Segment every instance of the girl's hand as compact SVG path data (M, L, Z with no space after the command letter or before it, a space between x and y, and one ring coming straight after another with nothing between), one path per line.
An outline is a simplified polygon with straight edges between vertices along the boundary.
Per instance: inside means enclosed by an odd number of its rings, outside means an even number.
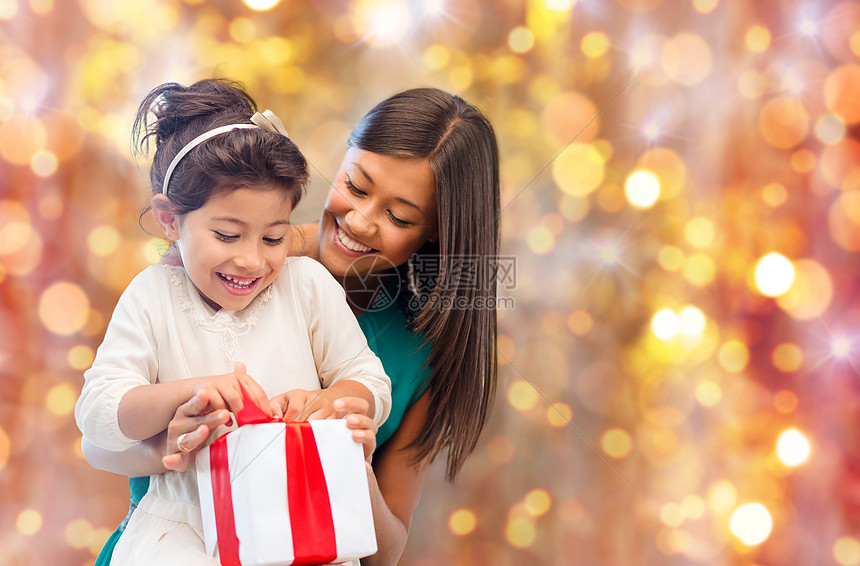
M225 409L235 414L243 408L242 394L240 385L244 388L251 400L255 402L267 415L272 416L271 406L268 401L268 397L260 385L246 373L245 365L241 362L236 362L232 373L216 376L201 378L191 393L197 395L205 391L207 404L201 408L200 414Z
M328 399L323 390L310 391L299 389L295 389L272 398L269 403L274 417L289 422L309 420L318 420L342 417L344 413L338 413L333 406L333 402Z
M378 426L374 420L367 415L369 406L366 400L355 397L342 397L333 402L334 409L341 413L346 413L346 419L347 425L353 432L353 440L363 445L365 459L369 468L372 459L372 455L376 447L376 434L378 430Z
M186 471L193 465L195 455L204 445L211 431L218 426L232 424L232 418L229 411L225 409L214 411L206 411L207 407L211 405L208 390L204 389L178 408L167 429L165 448L166 455L162 459L163 465L170 470L179 471ZM182 445L187 451L179 451L178 444L178 438L184 434Z

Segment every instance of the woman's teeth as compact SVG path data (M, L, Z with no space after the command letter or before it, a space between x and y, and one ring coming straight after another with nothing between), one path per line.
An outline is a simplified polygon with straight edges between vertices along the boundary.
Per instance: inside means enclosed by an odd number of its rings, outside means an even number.
M242 280L240 280L231 276L219 273L222 279L226 281L230 285L238 289L246 289L253 285L256 282L257 278Z
M337 228L337 234L340 241L344 246L353 251L360 252L367 252L372 251L372 248L367 247L354 240L350 238L339 225Z

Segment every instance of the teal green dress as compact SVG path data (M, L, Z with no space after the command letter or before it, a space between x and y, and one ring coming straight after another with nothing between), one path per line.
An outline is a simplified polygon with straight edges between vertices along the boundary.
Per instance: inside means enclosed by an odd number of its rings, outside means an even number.
M424 366L431 350L429 344L422 345L423 335L413 334L407 330L407 323L395 300L383 308L367 312L358 317L358 321L371 349L381 360L392 385L392 405L388 420L378 429L377 440L379 446L385 443L397 429L407 409L415 403L427 387L425 381L430 377L430 368ZM129 513L114 533L108 539L97 558L94 566L108 566L115 546L134 510L149 488L149 477L130 478L131 501Z

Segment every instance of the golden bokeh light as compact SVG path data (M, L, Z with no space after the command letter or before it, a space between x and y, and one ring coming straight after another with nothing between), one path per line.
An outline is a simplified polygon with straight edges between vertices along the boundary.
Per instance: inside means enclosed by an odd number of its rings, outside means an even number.
M95 354L94 350L90 346L83 344L79 344L70 348L66 359L70 367L76 370L82 371L89 368L94 360Z
M6 465L9 459L10 451L10 441L8 435L2 427L0 427L0 470L2 470Z
M281 0L242 0L246 5L253 10L258 11L266 11L270 10L279 4Z
M761 53L767 50L770 46L772 38L770 30L767 27L759 25L755 25L748 29L745 36L745 42L748 49L753 52L757 53Z
M549 493L542 489L535 489L526 494L524 500L524 504L528 512L534 516L541 516L546 514L552 507L552 499Z
M860 95L860 65L850 64L836 68L828 77L824 85L824 96L826 105L829 110L847 124L855 124L860 122L860 106L856 103Z
M697 385L695 391L696 400L702 405L706 407L712 407L717 405L722 399L722 388L715 382L707 379L703 379Z
M791 261L783 255L776 252L770 252L760 258L756 264L754 272L755 283L759 292L768 297L776 297L785 293L792 287L795 279L795 268Z
M69 383L64 383L55 386L50 389L46 395L45 404L49 412L58 416L64 416L72 413L74 409L78 393Z
M686 257L683 250L680 247L671 245L667 245L660 248L657 259L661 267L668 271L679 271L684 265Z
M41 513L34 509L25 509L18 514L16 521L17 528L20 533L26 535L33 535L40 531L43 525L43 519Z
M562 428L570 425L573 414L571 407L567 404L562 402L556 402L547 408L546 415L547 420L550 425L556 428Z
M534 386L524 380L519 380L512 383L509 387L507 393L507 399L509 404L518 411L527 411L535 407L539 400L539 395Z
M38 313L41 321L49 331L59 335L70 335L80 330L86 322L89 314L89 299L80 287L70 282L58 282L47 288L41 295L38 305Z
M796 146L805 139L808 134L810 125L810 117L808 112L801 101L789 96L777 96L766 103L762 108L759 120L759 130L766 141L773 146L780 149L789 149Z
M685 280L695 286L700 287L706 286L713 282L716 275L716 265L711 257L703 253L694 253L687 258L682 270L682 274Z
M508 46L514 53L521 54L529 52L535 46L535 37L531 30L526 27L520 26L513 29L508 36Z
M747 546L756 546L761 544L770 536L773 526L772 516L766 507L760 503L754 502L741 505L732 513L729 525L732 534Z
M703 312L698 308L692 305L689 305L681 309L678 315L679 325L679 332L684 335L693 337L701 335L705 330L707 320Z
M604 179L604 160L599 151L590 144L574 143L568 146L565 150L552 164L552 175L558 187L566 194L576 197L583 197L593 192Z
M826 114L821 116L816 120L814 130L815 134L819 141L828 145L838 143L845 137L846 131L846 125L844 120L835 114Z
M656 203L660 195L661 186L660 181L656 175L652 172L647 170L637 170L632 172L627 178L625 182L625 194L629 202L634 206L638 208L649 208Z
M788 192L785 186L780 183L770 183L762 189L762 198L766 204L774 208L780 206L785 203L788 198Z
M651 329L655 336L662 340L670 340L676 336L680 330L680 319L676 313L672 310L664 307L655 313L651 320Z
M623 429L617 428L613 428L606 431L601 437L601 447L608 456L614 459L623 459L629 455L633 447L633 442L629 433Z
M464 536L473 532L477 524L477 520L473 511L469 509L457 509L449 515L448 524L449 528L452 533L458 536Z
M824 314L832 303L834 292L833 280L829 272L819 263L812 259L806 258L794 262L795 275L793 284L789 290L776 298L777 304L797 320L811 320Z
M854 537L848 536L844 536L839 538L833 543L832 552L833 557L840 566L857 566L860 562L860 542Z
M799 401L797 396L793 391L787 390L780 390L773 395L773 406L780 414L789 414L793 412L797 409Z
M729 513L735 506L737 499L737 490L734 484L730 480L724 479L719 479L710 484L707 494L707 503L712 512L719 515L724 515Z
M797 371L801 366L803 362L803 352L800 347L793 343L788 342L780 344L773 349L771 357L774 367L785 373L792 373Z
M720 347L718 355L718 360L721 366L727 371L731 373L738 373L746 369L750 359L750 354L747 345L738 340L728 340Z
M706 217L698 216L692 218L686 223L684 231L685 237L688 242L695 247L700 248L707 248L713 243L716 233L716 228L713 221Z
M584 35L580 43L580 48L583 54L590 58L596 58L604 55L610 50L610 41L607 35L598 31L593 31Z
M522 517L512 517L509 520L505 529L505 534L508 541L511 545L517 548L528 548L534 543L537 533L534 521L528 518Z
M790 428L782 432L777 440L776 449L777 455L782 463L789 467L796 467L806 462L810 456L811 448L808 438L800 431L794 428Z
M89 540L93 533L93 527L91 523L84 518L71 520L66 526L64 532L64 537L68 545L74 548L85 548L89 546Z
M662 48L661 63L664 72L671 80L686 86L692 86L700 83L711 73L713 55L710 46L699 36L692 33L681 33L669 39Z

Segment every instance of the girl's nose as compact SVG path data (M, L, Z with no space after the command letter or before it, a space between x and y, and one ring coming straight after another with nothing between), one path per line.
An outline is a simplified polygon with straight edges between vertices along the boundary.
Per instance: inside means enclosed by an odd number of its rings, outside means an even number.
M265 261L261 243L253 242L246 242L241 248L239 252L234 259L235 266L251 271L256 271L263 267Z

